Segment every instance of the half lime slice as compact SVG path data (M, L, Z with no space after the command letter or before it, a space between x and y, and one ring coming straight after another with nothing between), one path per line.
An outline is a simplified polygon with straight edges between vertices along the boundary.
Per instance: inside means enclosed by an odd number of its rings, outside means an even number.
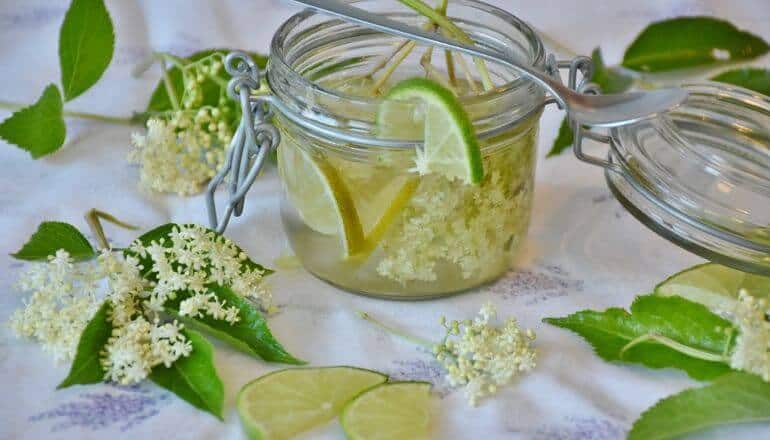
M289 198L305 224L312 229L323 234L341 236L346 257L358 253L364 246L364 232L351 192L334 167L322 157L313 157L301 147L294 144L288 143L278 148L278 162L282 180Z
M430 395L430 384L423 382L392 382L380 385L365 391L345 406L341 419L341 423L349 439L359 440L374 440L408 439L413 440L426 439L430 437L431 404Z
M459 179L466 183L479 184L483 177L483 167L480 149L471 120L458 100L451 91L433 81L423 78L413 78L398 83L387 94L378 111L377 122L380 138L423 139L423 148L417 150L415 159L416 169L420 174L437 173L451 180ZM421 105L413 105L417 101ZM412 105L405 104L411 101Z
M744 289L753 296L770 298L770 278L744 272L728 267L712 263L707 263L686 269L670 277L655 287L655 294L666 296L672 296L677 295L694 302L702 304L713 311L723 312L732 310L735 303L738 299L740 290Z
M287 439L334 419L340 412L348 401L365 390L385 382L388 377L373 371L351 367L327 367L325 368L298 368L282 370L263 376L244 386L238 395L237 404L239 414L248 436L253 439Z

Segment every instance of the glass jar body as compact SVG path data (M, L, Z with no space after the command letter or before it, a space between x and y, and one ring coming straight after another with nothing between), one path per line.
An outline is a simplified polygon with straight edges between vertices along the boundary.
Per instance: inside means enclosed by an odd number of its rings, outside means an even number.
M489 73L497 88L482 91L480 78L466 68L465 79L456 81L454 93L473 124L482 152L485 176L480 184L472 185L434 173L419 175L415 170L415 151L423 146L413 133L382 137L377 120L378 109L388 88L402 79L427 75L423 62L430 49L418 44L386 81L381 82L383 61L386 65L403 40L305 11L287 20L273 38L268 73L275 124L282 134L277 159L283 187L282 218L291 247L306 268L320 278L350 291L396 299L424 299L463 291L492 280L508 270L511 258L524 238L530 218L538 127L546 95L539 87L503 66L488 64ZM529 26L506 12L473 0L451 1L448 15L474 39L495 50L510 52L543 70L545 59L543 45ZM395 4L395 10L383 2L364 0L357 5L415 25L424 25L424 18ZM433 58L437 65L430 75L445 75L449 67L438 63L450 57L436 51ZM420 102L404 102L403 111L416 115L425 114ZM459 66L461 56L454 54L454 61ZM475 66L469 57L463 65Z

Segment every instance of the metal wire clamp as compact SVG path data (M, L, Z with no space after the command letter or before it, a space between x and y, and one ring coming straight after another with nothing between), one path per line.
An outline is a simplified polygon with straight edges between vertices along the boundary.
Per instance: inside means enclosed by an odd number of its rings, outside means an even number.
M240 123L229 145L225 162L217 174L210 182L206 191L206 204L211 228L220 233L224 231L232 216L238 217L242 214L245 202L245 196L263 167L269 152L278 147L280 136L276 128L268 122L271 115L261 101L252 97L252 92L261 89L263 76L261 71L248 54L241 52L230 52L225 59L225 69L232 77L228 84L227 92L230 98L240 102L241 112ZM221 219L217 214L215 195L216 189L227 178L226 184L228 188L228 200Z

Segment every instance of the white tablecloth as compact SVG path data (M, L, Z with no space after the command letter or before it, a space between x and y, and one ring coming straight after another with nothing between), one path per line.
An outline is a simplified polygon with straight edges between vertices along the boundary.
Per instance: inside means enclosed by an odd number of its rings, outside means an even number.
M395 377L435 381L438 394L436 431L439 438L615 439L624 437L634 419L656 400L697 384L680 372L604 363L577 335L540 323L544 316L561 316L581 309L628 305L636 293L644 293L667 275L700 260L653 234L629 215L608 193L601 170L566 155L538 163L533 223L515 270L490 287L448 299L416 303L380 301L348 294L319 281L301 269L281 271L271 278L280 313L270 320L274 332L290 351L316 365L354 365L388 372ZM56 366L35 344L15 339L7 327L0 328L0 438L238 438L242 436L234 405L237 390L248 381L279 366L261 362L219 345L215 361L226 391L224 424L150 383L128 388L100 385L54 390L69 366ZM138 171L125 160L132 128L70 119L66 147L51 157L33 162L26 153L0 141L0 321L4 322L22 300L11 288L21 264L9 257L44 219L68 221L87 231L82 214L93 206L146 228L170 221L206 223L203 198L148 195L136 189ZM159 72L153 71L136 80L129 73L152 49L183 54L207 47L231 47L266 51L271 33L296 9L277 1L107 0L118 35L115 59L98 85L68 105L70 109L125 115L144 107ZM487 299L495 302L503 315L515 315L523 325L537 330L538 369L474 409L467 406L462 392L447 390L430 355L357 319L354 312L363 309L420 336L439 338L438 316L471 317ZM612 1L502 0L495 2L527 20L574 51L586 55L600 42L607 61L617 63L630 40L650 21L683 14L704 14L721 16L770 40L770 4L766 1ZM67 1L1 0L0 9L0 97L27 103L37 98L46 84L58 80L57 35ZM277 211L279 184L273 169L259 179L249 196L245 215L230 227L227 233L257 260L268 265L288 249ZM539 157L543 158L554 137L561 115L550 108L543 118ZM758 439L762 426L717 433ZM340 428L333 424L307 437L342 438ZM133 233L107 228L118 243L127 243ZM0 109L0 119L10 113Z

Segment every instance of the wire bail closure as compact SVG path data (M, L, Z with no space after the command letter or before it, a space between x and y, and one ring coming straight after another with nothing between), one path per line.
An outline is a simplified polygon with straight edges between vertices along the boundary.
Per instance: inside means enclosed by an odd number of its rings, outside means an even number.
M241 110L241 121L229 145L225 162L217 174L210 182L206 191L206 202L210 227L220 233L224 231L233 215L237 217L242 214L245 201L245 196L263 167L269 152L277 148L280 140L279 132L269 121L272 115L261 100L251 96L253 91L259 90L262 85L263 74L248 54L236 50L225 57L225 69L232 77L228 84L227 92L230 98L240 102ZM217 214L215 191L224 180L228 187L228 200L224 213L220 219Z
M598 84L591 82L595 70L593 61L590 57L578 56L570 60L556 60L552 53L546 60L546 73L560 79L559 70L568 68L568 87L580 93L589 94L601 94L601 89ZM567 120L573 132L573 152L577 159L589 164L599 166L613 172L622 172L616 163L612 162L610 152L607 159L590 155L583 152L583 142L585 138L610 145L614 142L611 136L600 134L578 123L567 114ZM560 109L565 110L555 99L551 98L547 103L555 103ZM582 76L578 82L578 72Z

